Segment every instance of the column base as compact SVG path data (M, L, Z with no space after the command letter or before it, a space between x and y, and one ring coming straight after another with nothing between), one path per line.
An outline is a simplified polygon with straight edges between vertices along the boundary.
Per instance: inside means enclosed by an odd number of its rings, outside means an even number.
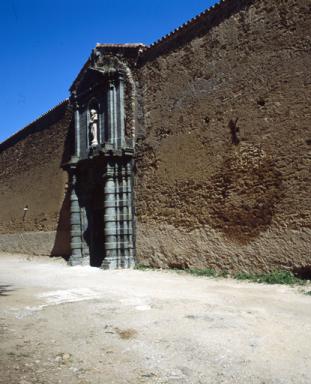
M125 257L124 260L123 264L123 268L128 269L130 269L135 267L135 259L134 261L133 257L129 256L127 257Z
M118 259L116 258L106 257L103 261L101 265L101 268L107 270L111 270L118 269Z
M90 261L89 257L73 257L71 256L68 261L68 265L73 266L81 265L84 266L88 266L90 265Z

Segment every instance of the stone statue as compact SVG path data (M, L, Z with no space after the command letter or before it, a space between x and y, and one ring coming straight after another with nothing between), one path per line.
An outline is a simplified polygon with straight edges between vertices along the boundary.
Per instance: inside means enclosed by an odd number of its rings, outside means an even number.
M90 112L89 134L90 138L90 143L91 147L98 145L98 138L97 140L98 134L98 113L96 109L91 109Z

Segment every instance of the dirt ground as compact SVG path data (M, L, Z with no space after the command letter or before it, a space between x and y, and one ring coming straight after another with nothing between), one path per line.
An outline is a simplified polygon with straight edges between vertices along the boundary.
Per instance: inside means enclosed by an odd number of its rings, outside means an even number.
M2 254L0 258L0 330L1 334L0 355L0 384L59 384L116 384L163 383L168 384L245 383L249 384L310 383L311 355L311 297L303 294L300 289L282 286L271 286L239 282L229 279L210 279L169 272L125 270L115 271L105 271L89 267L68 267L63 260Z

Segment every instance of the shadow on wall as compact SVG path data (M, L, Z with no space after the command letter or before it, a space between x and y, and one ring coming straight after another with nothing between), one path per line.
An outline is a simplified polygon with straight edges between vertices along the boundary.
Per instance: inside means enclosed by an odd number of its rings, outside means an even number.
M240 141L238 136L237 119L229 125L232 137L232 143L228 144L223 156L222 164L210 175L206 176L202 167L201 179L191 179L186 172L183 177L168 183L165 179L160 186L156 177L145 182L149 188L144 190L144 195L137 199L138 208L137 212L140 222L144 222L145 218L158 222L171 224L176 228L182 228L189 232L193 230L202 228L207 225L223 235L226 239L238 244L248 244L270 228L279 204L285 194L282 175L278 169L276 161L258 145ZM152 155L150 162L154 164L154 159ZM209 168L213 170L212 165L206 164Z
M50 255L51 257L60 256L67 260L69 257L71 252L70 243L70 188L66 188L64 199L58 216L58 221L56 230L56 234L53 247ZM74 125L73 118L70 123L69 128L67 132L64 144L64 149L60 165L59 165L62 170L64 164L68 163L71 157L74 152L74 140L73 142L74 134Z
M241 143L240 146L227 151L229 155L225 158L220 171L212 177L212 184L215 188L211 194L212 209L210 210L211 224L214 228L221 231L228 238L232 241L239 243L246 244L252 241L271 226L277 205L282 199L284 195L284 188L282 179L282 175L278 170L274 160L258 146L247 143Z
M70 191L67 187L67 189L62 205L61 209L59 213L59 218L56 231L56 234L53 247L51 253L51 257L62 256L66 261L70 255Z

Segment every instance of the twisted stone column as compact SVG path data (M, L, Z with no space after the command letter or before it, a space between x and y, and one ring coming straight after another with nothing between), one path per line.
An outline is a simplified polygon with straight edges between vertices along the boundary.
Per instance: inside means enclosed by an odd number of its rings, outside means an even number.
M127 167L123 166L122 165L121 176L121 180L122 202L121 212L122 224L122 240L121 238L122 245L121 250L122 248L122 267L127 269L128 265L127 259L128 235L128 223L127 219L128 215L127 189L126 168Z
M135 265L134 256L134 244L133 239L134 235L133 230L133 205L132 182L132 163L130 159L127 163L126 168L127 195L127 209L128 211L126 220L128 229L128 241L126 261L127 263L127 268L129 268Z
M105 235L105 250L106 254L105 258L102 263L102 268L107 269L115 269L118 267L117 252L117 243L116 212L115 208L116 204L115 196L116 190L115 179L114 164L108 160L107 164L105 184L104 191L105 197L105 213L104 217Z
M80 155L80 119L79 106L76 102L75 104L75 110L74 114L75 118L74 120L75 130L75 154L78 158Z
M117 144L117 127L116 106L116 91L114 81L111 79L109 79L108 88L108 93L107 97L108 103L108 126L107 139L108 143L112 145L115 148Z
M118 142L117 140L118 146L118 148L122 148L125 144L125 114L124 93L124 77L122 73L118 73L118 82L117 103L117 126L118 126L117 130L118 134L117 133Z
M81 221L80 208L78 198L76 191L77 183L77 177L75 171L76 171L73 166L70 171L70 230L71 240L70 244L71 248L71 255L69 259L69 265L77 265L82 264L82 252L81 247L82 249L81 238Z
M117 268L121 268L121 259L122 255L121 244L121 223L122 219L120 215L120 206L122 202L120 198L119 168L119 164L115 163L114 167L115 171L115 208L116 222L115 220L116 226L116 250L117 264Z
M80 208L81 218L81 238L82 258L82 264L85 265L90 265L90 257L89 246L84 238L84 234L86 233L88 226L87 208L86 207L82 207Z

